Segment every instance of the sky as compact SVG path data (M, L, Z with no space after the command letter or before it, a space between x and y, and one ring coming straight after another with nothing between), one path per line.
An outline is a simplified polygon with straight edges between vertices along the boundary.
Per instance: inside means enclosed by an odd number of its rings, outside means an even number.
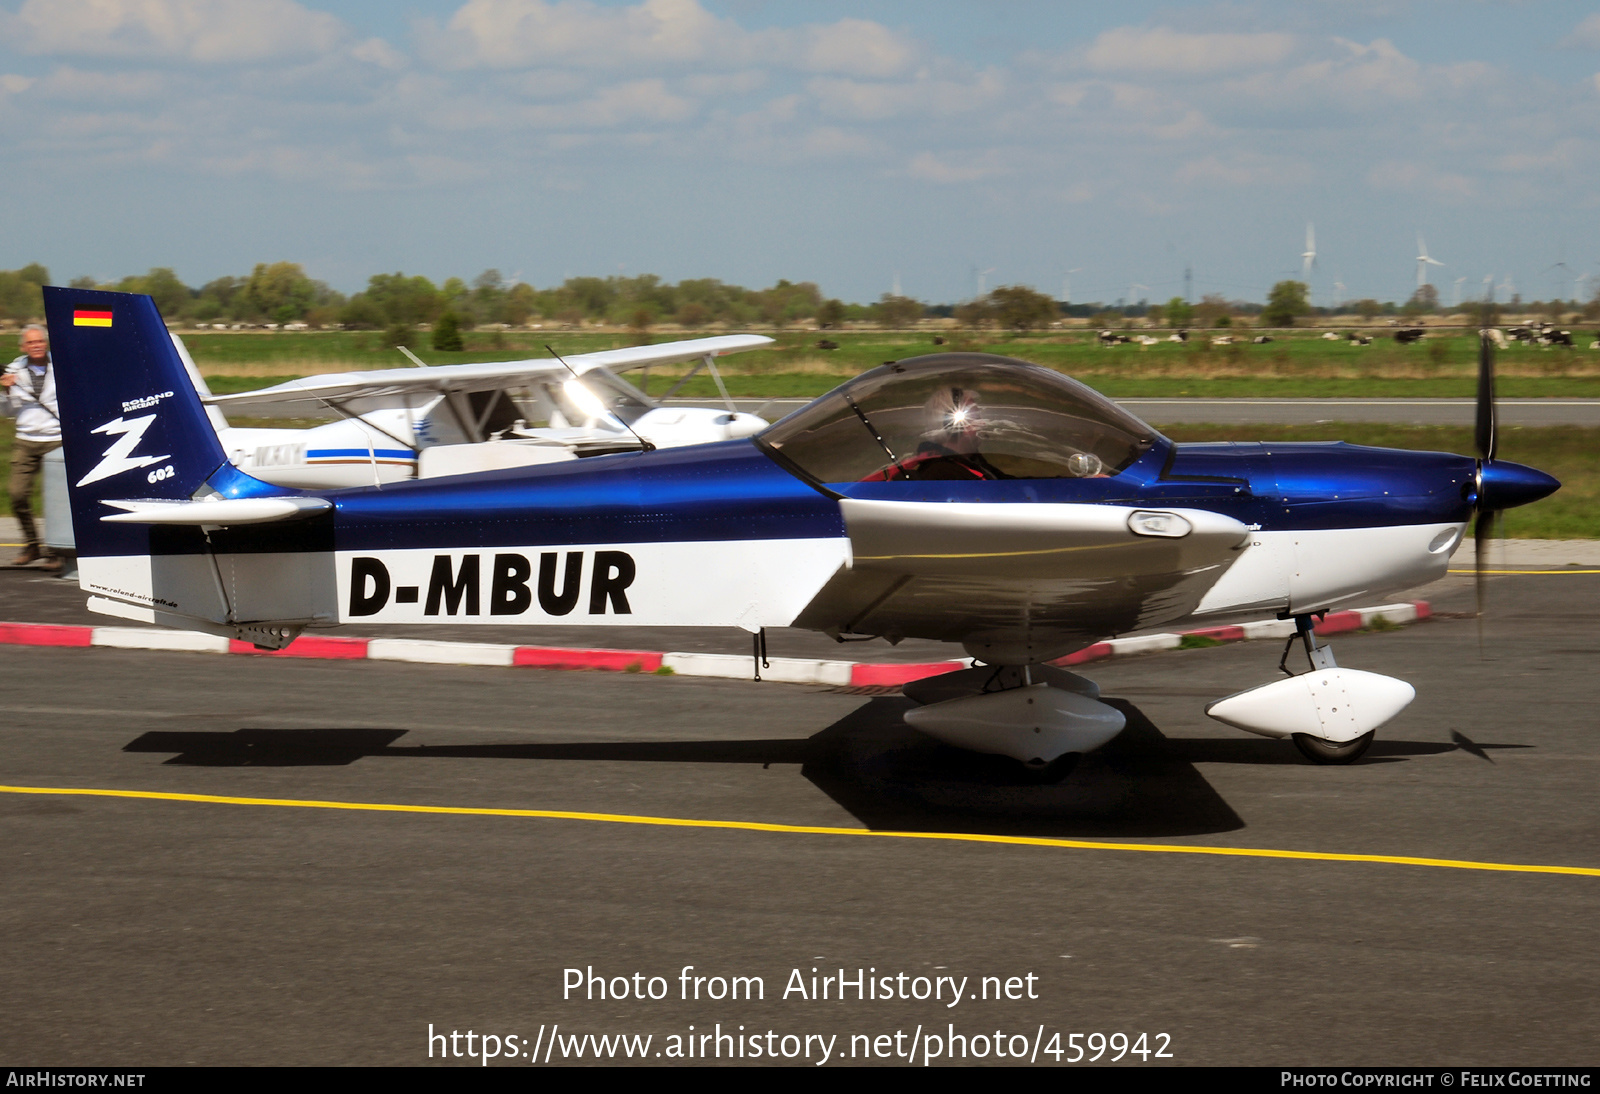
M927 302L958 302L997 285L1022 284L1079 302L1208 294L1261 301L1274 281L1302 277L1309 225L1314 225L1313 301L1406 299L1416 287L1419 237L1440 298L1590 296L1600 285L1600 8L1566 0L1092 3L998 0L0 0L0 270L41 261L59 282L87 274L104 280L167 265L190 285L284 259L349 293L379 271L470 279L488 267L543 288L570 276L654 273L669 281L705 276L757 288L781 279L816 282L827 295L865 303L895 289Z

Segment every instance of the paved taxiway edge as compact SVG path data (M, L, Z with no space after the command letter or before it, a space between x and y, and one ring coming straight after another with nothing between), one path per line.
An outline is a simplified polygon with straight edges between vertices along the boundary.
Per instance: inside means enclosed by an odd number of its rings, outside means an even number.
M656 673L689 676L742 679L753 676L752 658L738 655L589 648L564 648L406 639L302 636L280 651L261 650L248 643L200 633L165 629L0 622L0 645L102 647L321 659L395 661L436 664ZM773 657L761 663L760 678L772 682L858 687L895 686L972 665L971 659L916 663L877 663ZM1217 642L1286 638L1295 632L1295 621L1272 619L1233 625L1114 639L1092 645L1053 663L1062 666ZM1380 618L1391 627L1425 620L1432 614L1428 602L1417 600L1329 613L1317 626L1319 636L1341 633L1372 626Z

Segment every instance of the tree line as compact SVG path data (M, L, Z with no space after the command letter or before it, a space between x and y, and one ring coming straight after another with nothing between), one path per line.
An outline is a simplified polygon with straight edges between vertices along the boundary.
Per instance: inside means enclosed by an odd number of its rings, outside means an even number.
M224 276L196 287L185 284L171 268L156 268L109 283L86 277L71 280L72 286L152 295L165 318L182 323L304 324L313 328L375 329L432 325L449 315L457 326L464 329L499 324L518 326L541 320L576 325L584 322L643 327L670 321L690 328L719 324L734 326L780 326L825 316L837 323L875 319L883 309L825 299L815 283L780 280L768 288L754 290L713 279L691 279L671 284L650 273L634 277L573 277L544 290L520 281L508 281L498 270L488 269L469 283L454 276L438 284L426 277L399 272L373 275L364 289L348 296L309 276L298 262L258 263L247 276ZM25 320L42 316L41 286L52 283L46 267L35 263L16 271L0 271L0 319Z
M1287 280L1274 286L1265 305L1208 294L1195 304L1176 296L1164 304L1143 302L1109 309L1101 304L1067 304L1023 285L1000 286L976 299L956 304L927 304L902 295L886 294L866 306L826 297L815 283L780 280L765 289L751 289L714 279L690 279L671 284L654 275L571 278L544 290L487 269L469 283L453 276L436 285L428 277L400 272L373 275L365 289L348 296L307 275L298 262L257 263L248 276L223 276L195 288L184 283L171 268L157 268L110 283L76 277L71 286L149 294L167 319L186 324L304 325L308 328L407 331L441 324L458 331L503 324L514 328L541 321L571 326L595 323L645 330L662 322L690 329L713 327L781 327L802 323L830 329L866 322L893 329L909 327L925 318L949 318L968 328L1042 329L1067 316L1088 317L1095 326L1115 326L1136 318L1169 327L1217 327L1256 318L1267 326L1287 326L1303 316L1341 314L1413 316L1440 310L1436 292L1426 285L1402 306L1363 299L1331 308L1311 308L1305 283ZM43 316L41 286L52 283L47 268L37 263L0 274L0 320L27 321ZM1573 311L1600 320L1600 294L1594 300L1523 304L1519 297L1506 306L1512 311L1561 315Z

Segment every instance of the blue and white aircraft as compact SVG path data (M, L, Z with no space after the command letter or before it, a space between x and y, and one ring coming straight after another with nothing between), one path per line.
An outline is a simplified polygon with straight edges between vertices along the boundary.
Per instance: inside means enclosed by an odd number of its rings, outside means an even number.
M349 489L304 491L265 484L230 464L149 297L53 287L46 292L82 586L93 610L133 620L229 636L280 649L306 628L348 624L560 624L810 628L836 637L928 638L962 644L976 666L908 686L910 724L953 745L1012 757L1049 778L1121 731L1124 717L1086 680L1048 663L1111 635L1271 613L1296 620L1312 670L1219 700L1207 713L1242 730L1294 740L1313 761L1349 763L1415 694L1404 681L1338 666L1312 633L1316 614L1438 579L1476 511L1482 537L1495 511L1540 499L1560 486L1546 474L1495 458L1492 365L1485 348L1479 400L1478 458L1340 444L1176 444L1087 387L1048 369L981 353L938 354L884 365L844 384L752 438Z

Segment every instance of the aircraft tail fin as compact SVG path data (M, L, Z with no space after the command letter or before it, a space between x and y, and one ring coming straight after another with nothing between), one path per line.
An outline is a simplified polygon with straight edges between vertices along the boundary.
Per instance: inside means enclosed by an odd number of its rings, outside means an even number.
M132 530L102 523L101 517L115 511L102 503L130 499L179 502L216 492L232 497L281 493L229 466L212 423L154 303L149 296L47 286L44 291L75 536L79 555L146 553L146 545L131 540Z
M49 287L44 290L81 587L91 594L91 610L145 622L237 638L280 649L309 623L331 617L331 520L332 502L265 484L230 465L180 352L149 296ZM234 529L234 525L264 525L268 529Z

